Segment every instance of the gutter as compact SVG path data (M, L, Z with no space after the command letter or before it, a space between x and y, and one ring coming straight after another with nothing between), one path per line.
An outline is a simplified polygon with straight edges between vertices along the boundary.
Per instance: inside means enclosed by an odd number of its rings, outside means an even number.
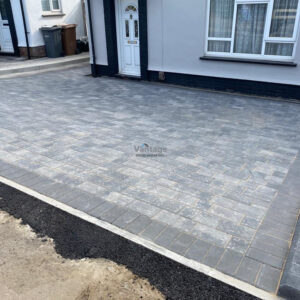
M20 0L20 4L21 8L22 16L24 28L25 37L26 41L26 45L28 57L29 61L31 58L30 49L29 45L28 34L25 15L24 9L23 0Z
M92 47L92 59L93 63L92 68L92 75L93 77L97 77L96 70L96 59L95 50L94 41L93 26L91 14L91 1L89 0L87 0L88 8L88 14L89 24L90 32L90 36Z

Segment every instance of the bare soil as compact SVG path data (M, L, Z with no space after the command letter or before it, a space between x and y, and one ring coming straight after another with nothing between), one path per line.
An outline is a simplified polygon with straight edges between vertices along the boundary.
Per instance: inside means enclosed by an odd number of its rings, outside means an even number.
M159 291L149 284L147 280L139 278L126 268L104 259L89 259L73 260L65 259L56 253L53 240L45 237L41 238L36 235L28 225L23 225L21 221L16 219L4 212L0 211L0 298L9 300L12 299L56 299L63 300L72 299L81 300L120 299L124 300L145 299L164 299L164 297Z

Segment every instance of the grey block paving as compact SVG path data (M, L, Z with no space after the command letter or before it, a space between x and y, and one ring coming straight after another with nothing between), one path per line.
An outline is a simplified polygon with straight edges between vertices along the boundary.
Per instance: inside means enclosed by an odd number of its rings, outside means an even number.
M250 247L247 252L246 255L248 257L254 259L258 261L269 265L270 266L280 269L282 269L285 259L285 257L279 257L267 252L256 248Z
M253 229L257 229L260 224L260 221L250 217L246 217L242 220L241 225L243 225L249 227Z
M198 225L195 225L192 231L192 233L200 239L201 239L207 242L220 247L225 247L228 243L230 241L231 237L230 235L221 231L215 230L215 229L205 225L200 224L196 224Z
M208 252L203 259L202 262L207 265L211 267L215 268L218 263L220 260L225 251L224 248L219 247L215 246L211 246L211 247L208 251Z
M149 217L142 215L140 215L130 223L128 225L126 228L129 232L136 234L138 234L142 232L151 222L151 220Z
M192 219L192 220L208 226L215 227L213 228L217 227L218 223L218 219L216 215L212 215L197 209L191 208L184 208L179 214L184 217L187 218Z
M285 298L290 299L300 299L300 218L297 223L297 224L290 251L285 267L282 278L279 288L279 295Z
M135 220L140 214L136 212L129 210L127 210L127 211L116 219L113 223L115 225L121 228L126 228L128 224Z
M10 175L7 175L9 179L16 181L20 178L27 175L29 173L26 171L21 169L17 169L15 172L11 173L8 174Z
M187 258L192 259L199 262L202 262L204 258L211 246L210 244L200 240L196 240L189 249L185 255Z
M55 181L49 178L47 178L43 176L38 175L34 178L29 178L29 180L27 181L22 181L22 184L35 190L39 192L43 191L43 189L44 189L50 185L51 185L56 182Z
M69 204L69 205L84 212L89 212L93 210L94 210L100 206L104 205L105 201L103 199L82 193L83 194L79 195L77 194L76 196L71 194L66 195L67 198L65 199L70 199L70 198L75 196L76 198L67 203ZM64 196L61 197L64 198Z
M141 236L147 239L154 240L167 226L163 224L156 221L152 221L150 225L141 233Z
M259 273L263 265L255 260L245 257L242 261L237 271L236 276L239 279L254 285L257 279Z
M35 173L29 172L27 172L23 175L25 176L22 176L16 179L14 179L14 181L21 184L25 184L29 182L27 181L35 180L40 177L41 176L39 176Z
M269 266L268 265L264 265L261 270L257 281L257 286L272 293L275 293L277 290L278 284L278 280L279 282L281 272L277 269Z
M240 253L245 254L248 249L250 242L247 240L236 237L232 237L227 247L228 248L235 251Z
M54 183L43 189L42 193L55 199L55 198L63 195L67 193L68 192L64 189L64 185L59 183Z
M238 268L243 258L243 255L235 251L231 250L226 250L222 257L217 266L217 269L229 275L235 275Z
M94 209L90 211L89 210L89 214L93 216L101 219L102 215L103 215L108 211L117 206L113 203L106 201L104 203L99 206L98 206ZM72 202L69 204L72 205Z
M255 238L251 245L253 247L262 250L271 254L275 256L281 257L285 257L287 254L289 246L283 247L279 247L273 243L268 243L266 239L263 239ZM274 239L281 241L281 240L272 237L273 240L276 240ZM264 234L263 236L265 236Z
M154 240L157 244L164 247L168 247L173 241L181 232L177 229L172 227L168 227Z
M104 78L93 80L85 76L87 69L76 69L21 78L5 79L0 82L1 97L0 106L0 175L89 214L181 254L264 289L274 291L288 254L300 208L299 188L300 176L300 105L291 103L270 101L255 98L221 94L162 86L154 87L146 83ZM153 158L137 157L135 147L145 144L167 148L166 156Z
M126 208L116 206L114 207L108 211L101 215L101 219L108 222L112 223L126 212Z
M193 243L195 240L195 238L193 236L183 233L177 237L171 244L171 245L166 248L168 248L178 254L184 255Z
M147 203L141 201L135 200L130 203L129 203L127 207L133 210L145 215L149 217L152 217L156 215L160 210L160 209Z
M248 227L237 225L233 222L228 220L220 220L217 229L228 234L244 239L251 240L253 237L255 233L256 232L252 229Z

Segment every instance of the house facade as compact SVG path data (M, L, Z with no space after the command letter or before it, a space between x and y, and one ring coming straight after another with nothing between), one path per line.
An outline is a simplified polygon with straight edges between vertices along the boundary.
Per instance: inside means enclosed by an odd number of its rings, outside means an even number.
M94 75L125 76L132 76L147 80L205 88L242 92L261 95L300 98L300 55L299 30L300 0L136 0L88 0L90 12L89 27L93 47L91 47L91 59Z
M64 23L73 24L77 24L77 39L86 35L83 14L83 5L82 0L0 0L0 54L17 55L27 56L27 49L30 48L31 56L36 57L45 56L45 51L43 37L40 30L41 26L51 26Z

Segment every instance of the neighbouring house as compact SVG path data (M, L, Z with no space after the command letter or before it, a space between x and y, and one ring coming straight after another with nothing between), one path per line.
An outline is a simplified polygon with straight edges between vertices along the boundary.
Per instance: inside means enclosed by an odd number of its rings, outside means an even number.
M86 35L86 28L84 24L83 5L82 0L0 0L0 54L5 54L27 56L27 47L30 48L30 53L32 57L40 57L45 56L45 50L43 38L40 29L43 26L51 26L64 23L71 24L77 24L77 38L80 38Z
M93 75L132 76L147 80L205 88L233 91L263 95L300 98L300 55L299 30L300 0L88 0L90 37L93 41L93 47L91 47L92 67Z

